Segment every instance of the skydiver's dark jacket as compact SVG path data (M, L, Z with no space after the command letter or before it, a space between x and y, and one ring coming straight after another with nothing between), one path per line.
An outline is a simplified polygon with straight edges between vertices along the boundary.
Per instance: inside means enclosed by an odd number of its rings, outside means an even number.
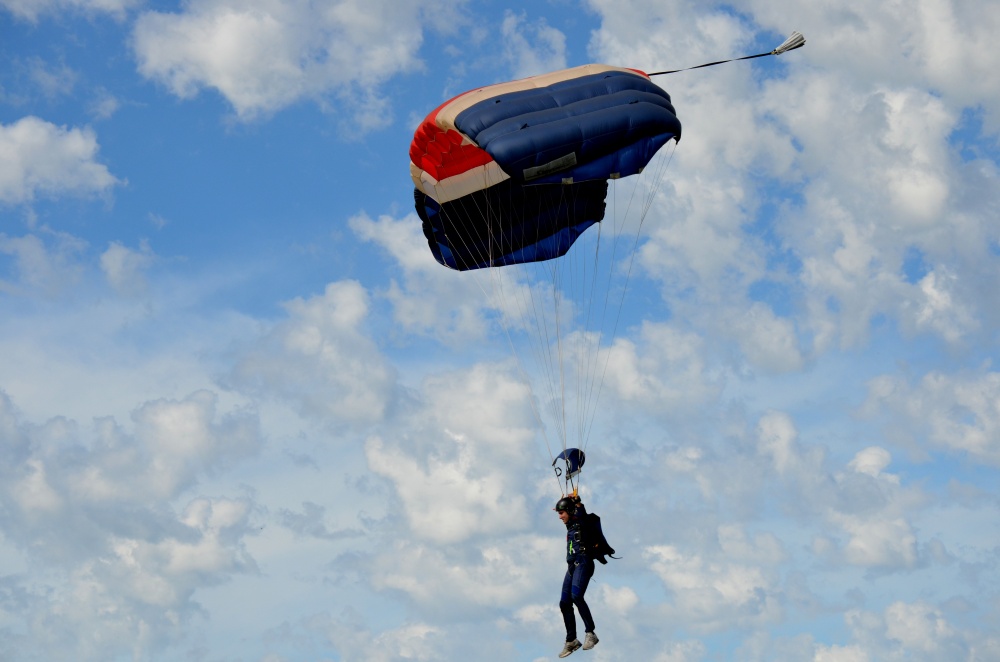
M582 503L576 509L566 524L567 530L567 564L579 564L589 559L598 561L603 564L607 563L605 556L612 556L616 552L608 543L604 536L599 515L587 513Z
M567 550L566 561L570 564L579 564L587 560L584 531L584 519L587 515L585 509L582 504L576 507L566 524L567 532Z

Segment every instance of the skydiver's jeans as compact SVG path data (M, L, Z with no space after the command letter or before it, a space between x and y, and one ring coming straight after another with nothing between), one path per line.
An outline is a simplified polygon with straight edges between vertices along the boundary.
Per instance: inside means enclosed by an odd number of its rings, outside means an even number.
M584 598L585 591L594 572L594 562L591 558L577 563L569 563L567 572L564 579L559 607L562 613L567 633L565 641L572 641L577 638L576 619L573 610L574 604L584 624L586 632L593 632L595 627L590 610Z

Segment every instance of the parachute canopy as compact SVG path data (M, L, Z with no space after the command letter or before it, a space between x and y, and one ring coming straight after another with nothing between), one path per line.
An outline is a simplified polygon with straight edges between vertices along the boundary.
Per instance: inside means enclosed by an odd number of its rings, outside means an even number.
M586 229L604 219L608 180L638 174L666 141L680 139L681 128L668 94L637 70L593 64L476 89L455 97L430 113L415 132L410 154L416 208L432 253L442 265L461 270L543 261L562 256Z

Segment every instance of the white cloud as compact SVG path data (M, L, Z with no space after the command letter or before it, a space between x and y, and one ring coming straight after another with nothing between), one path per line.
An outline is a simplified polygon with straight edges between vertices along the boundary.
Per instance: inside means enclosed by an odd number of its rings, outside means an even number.
M817 645L814 657L812 662L867 662L871 659L865 651L857 646Z
M71 648L86 659L108 659L124 653L141 658L176 638L199 608L193 598L197 589L226 581L235 574L256 570L242 543L251 530L252 503L245 499L189 497L182 513L175 514L169 503L181 497L209 473L255 453L261 444L255 418L243 412L218 413L214 394L199 392L184 400L149 402L134 411L132 432L128 432L111 419L97 420L89 436L75 422L58 418L39 426L23 422L8 397L0 393L0 445L4 456L0 494L5 546L14 546L43 573L12 578L18 592L29 599L23 621L35 642L23 650L58 658L66 641L78 642Z
M40 233L13 237L0 233L0 253L13 256L15 276L11 281L0 280L0 291L22 295L36 293L50 296L60 294L73 287L83 277L84 269L79 260L86 247L86 242L69 234L43 229Z
M891 455L881 447L869 447L858 451L847 465L847 471L829 473L825 466L825 459L821 451L807 447L798 440L798 432L791 417L781 412L771 412L762 417L758 425L758 451L773 463L773 468L792 491L794 503L828 522L829 527L823 530L824 535L814 541L814 552L821 556L837 553L846 563L859 566L897 569L914 567L918 560L917 537L910 520L913 512L923 504L924 498L919 491L902 486L897 475L885 472L891 461ZM826 536L836 530L848 537L842 548L835 549L835 543Z
M250 4L208 0L196 0L177 13L146 11L136 21L133 40L141 74L166 85L177 96L188 99L204 88L216 89L244 121L275 112L305 99L326 103L330 99L341 99L353 117L344 127L365 130L387 124L390 118L377 88L389 78L419 67L418 50L423 40L421 25L426 3L397 3L390 0L350 0L323 7L296 0L259 0ZM443 11L447 8L433 5L425 11Z
M1000 400L1000 373L990 372L950 375L935 371L925 375L916 383L891 375L881 375L868 383L868 397L863 409L866 415L887 417L891 437L910 446L914 440L928 443L930 449L940 449L968 454L979 461L995 464L1000 463L1000 409L997 405Z
M429 377L422 386L425 411L414 414L405 431L392 441L374 437L365 444L370 470L393 481L414 536L441 544L466 540L481 534L517 531L527 524L528 514L523 482L517 478L520 469L526 471L541 454L536 447L527 387L493 365L478 365L465 372Z
M92 117L99 120L106 120L110 118L121 108L122 104L121 100L104 88L100 88L93 93L93 97L88 104L88 110Z
M607 363L607 372L604 378L607 398L619 398L623 406L640 407L650 413L672 416L681 416L695 408L713 402L719 395L721 384L706 364L704 343L697 334L683 332L669 325L644 322L637 343L626 339L618 339L610 349L602 351L598 357L598 364Z
M799 469L801 464L800 451L797 442L797 431L791 418L785 414L778 412L770 412L761 418L758 424L758 448L762 454L770 458L773 462L774 468L779 475L785 474Z
M835 61L854 77L889 80L900 87L914 84L935 88L953 105L972 107L982 105L991 114L993 131L1000 129L1000 75L982 55L988 47L990 37L1000 24L1000 13L994 5L973 6L957 0L922 0L906 5L883 4L848 10L834 2L821 2L798 6L791 11L787 5L774 0L754 0L751 4L755 20L763 27L784 33L792 29L803 31L809 41L804 58L824 63Z
M856 472L878 478L882 472L891 462L891 454L883 448L877 447L870 447L858 452L848 465L848 468ZM897 483L899 478L893 477Z
M19 18L34 22L44 15L68 11L80 11L93 14L106 13L118 18L123 18L127 10L139 3L135 0L1 0L0 4Z
M100 267L111 286L121 294L129 295L142 294L148 286L143 272L155 262L155 256L146 241L142 241L138 250L129 249L119 242L112 242L107 249L100 257Z
M458 553L448 551L447 547L433 548L414 542L401 543L374 558L371 567L372 581L376 588L400 590L425 612L432 611L454 617L475 610L488 613L497 608L514 608L538 593L538 589L546 583L556 584L561 577L552 573L553 564L544 562L560 554L559 539L517 535L509 535L492 539L484 544L474 544Z
M335 645L341 659L345 662L393 662L397 660L413 660L418 662L442 659L440 653L445 633L440 628L421 622L406 624L396 628L390 628L375 632L367 628L330 619L314 623L312 627L323 630L331 643Z
M113 176L106 167L95 160L99 149L95 133L90 129L60 127L36 117L28 116L8 125L0 124L0 203L15 204L30 202L38 195L76 194L80 195L105 193L122 182Z
M971 306L962 302L965 297L959 289L963 286L945 265L941 268L931 271L919 281L918 286L921 296L913 296L914 322L917 328L935 330L947 341L956 343L980 328L980 322Z
M27 76L33 87L39 91L43 97L51 101L63 96L70 96L77 81L78 73L62 62L50 65L40 58L35 57L27 60L24 64Z
M649 71L672 69L699 64L712 59L720 59L720 54L738 53L740 47L750 40L750 32L735 15L719 10L705 12L702 5L689 1L665 5L651 1L615 2L611 0L589 0L590 7L601 16L601 28L592 33L589 50L604 60Z
M851 564L866 567L913 567L917 561L917 540L911 524L904 518L882 515L874 517L840 513L832 513L830 517L832 522L841 528L850 537L843 551L845 561Z
M409 332L430 336L448 345L468 345L482 340L488 329L488 323L485 316L490 304L490 296L481 288L489 286L482 274L459 272L446 268L435 261L423 236L419 220L414 213L397 220L385 215L373 220L364 213L349 219L350 228L363 240L375 243L390 255L403 270L403 283L392 281L385 295L392 304L395 321Z
M500 29L504 44L504 57L511 65L513 78L522 78L560 69L566 68L566 36L560 31L550 26L544 18L539 19L533 23L529 23L525 13L517 14L507 9Z
M734 626L758 626L781 619L782 611L779 589L771 572L762 567L730 561L724 556L715 557L696 552L686 553L671 545L649 546L642 552L654 573L658 575L674 598L670 610L673 618L682 617L690 626L702 631L711 631Z
M770 307L759 302L755 302L729 326L749 364L773 372L792 372L801 369L805 362L799 349L794 324L790 319L778 317Z
M369 313L368 292L354 280L328 284L324 293L307 299L297 298L285 304L289 319L272 327L256 345L245 352L228 378L242 390L288 401L307 415L329 418L332 422L367 423L381 420L394 395L395 372L363 328Z
M819 652L829 653L828 649L820 647L816 659L845 660L915 660L928 662L945 659L990 659L1000 652L1000 640L973 630L965 630L952 623L943 609L926 601L921 600L913 602L896 601L888 605L881 613L851 609L844 616L855 644L837 649L840 657L818 657Z
M944 84L929 83L932 40L938 43L945 62L973 61L984 27L1000 20L1000 12L986 11L983 24L973 26L972 14L955 3L933 0L918 3L917 9L885 6L863 13L824 3L793 9L765 0L753 2L755 13L746 18L722 11L707 13L693 2L665 6L642 1L608 3L596 0L590 4L602 17L602 27L592 35L591 50L599 59L651 69L669 68L734 55L752 46L753 22L782 33L796 28L806 33L808 46L779 57L789 74L758 81L749 64L742 63L655 79L671 93L685 130L651 226L650 240L642 249L642 265L664 283L664 296L673 309L711 336L724 333L762 309L748 298L748 289L763 277L780 285L807 313L794 331L780 316L771 319L781 343L762 343L766 322L757 328L761 335L740 333L740 348L751 366L796 370L802 359L796 335L817 354L866 342L871 324L882 315L895 318L910 332L937 334L952 344L967 343L982 330L982 317L995 315L982 301L983 288L996 286L996 257L982 250L999 240L986 191L997 187L996 171L962 162L951 141L964 110L984 106L996 109L996 98L964 76ZM772 183L791 187L797 198L787 200L775 226L781 246L761 242L755 222L772 222L759 209L762 186ZM908 251L921 251L928 267L920 283L908 282L902 266ZM941 35L934 34L932 15L946 22ZM984 75L988 91L1000 77L994 72ZM964 28L972 35L968 44L959 40Z

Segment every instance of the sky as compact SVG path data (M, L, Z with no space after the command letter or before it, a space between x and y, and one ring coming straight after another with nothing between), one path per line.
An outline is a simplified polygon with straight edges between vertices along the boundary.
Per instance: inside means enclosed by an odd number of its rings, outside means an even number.
M550 508L561 494L550 465L544 395L532 361L512 351L499 309L478 280L435 263L414 214L407 148L420 119L444 100L471 88L592 62L656 71L771 50L797 29L808 45L787 54L658 77L685 128L640 228L618 332L592 351L606 363L580 492L621 558L599 567L587 595L602 642L574 655L597 661L806 660L829 662L1000 659L1000 373L995 365L1000 327L1000 66L992 44L1000 26L997 0L738 2L661 1L287 0L0 0L0 659L241 661L554 660L565 638L557 606L566 533Z

